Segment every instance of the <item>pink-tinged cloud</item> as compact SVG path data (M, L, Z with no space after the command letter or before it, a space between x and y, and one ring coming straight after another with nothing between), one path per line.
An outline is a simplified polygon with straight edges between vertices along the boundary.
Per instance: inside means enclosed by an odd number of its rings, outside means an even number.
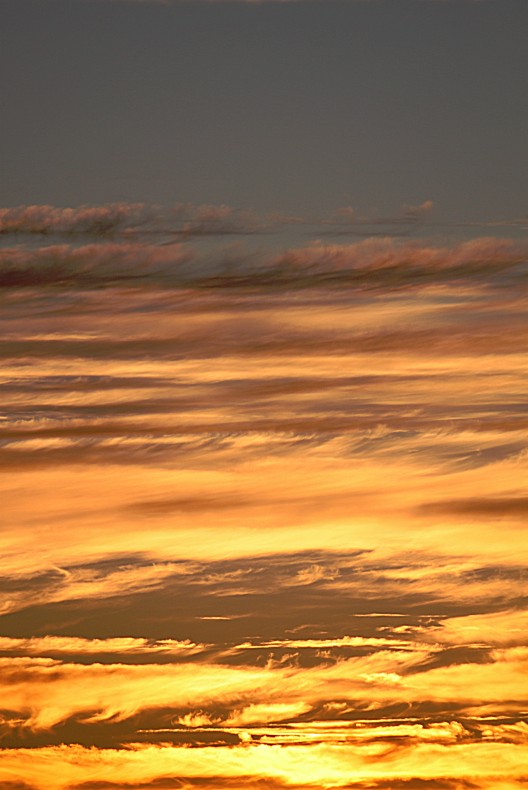
M139 228L156 217L156 210L143 204L118 203L100 206L82 206L75 208L63 208L47 205L30 205L0 209L0 234L79 235L107 236L131 227Z
M21 246L0 249L0 287L38 287L51 286L64 287L76 285L99 287L125 282L137 284L164 272L177 271L178 267L192 260L192 252L181 245L173 245L169 247L127 242L121 243L106 242L99 244L94 243L80 246L60 245L43 246L35 250Z
M139 203L118 203L103 205L69 207L65 208L48 205L28 205L0 208L0 235L38 236L51 237L57 236L106 238L138 236L142 234L150 235L210 236L261 232L284 220L276 215L260 217L251 210L238 209L222 204L218 205L185 203L181 202L169 207Z
M419 204L415 205L411 205L405 204L403 208L404 212L404 216L413 219L417 219L424 216L429 214L434 208L434 204L432 200L426 200Z
M236 249L222 248L213 253L198 252L197 248L181 244L154 244L140 241L102 242L79 246L62 244L38 247L14 246L0 250L0 287L72 286L84 284L105 285L124 283L141 287L147 282L167 287L198 287L220 292L226 289L284 289L337 286L358 290L392 291L403 288L424 288L446 283L471 282L475 288L479 286L479 278L496 278L505 273L514 271L528 259L528 245L509 240L482 238L449 247L436 247L421 243L396 243L392 238L366 240L353 244L325 244L318 242L278 254L255 254L242 246ZM210 219L189 224L189 234L214 233Z
M393 280L387 279L386 284L397 286L399 277L401 284L411 284L414 278L426 277L440 280L450 276L470 276L508 269L527 261L528 247L524 244L505 239L479 238L450 247L436 247L419 243L396 243L392 238L367 240L354 244L327 244L316 242L306 247L290 250L276 260L275 264L278 270L310 272L314 274L349 271L351 280L363 274L366 284L375 275L393 275Z

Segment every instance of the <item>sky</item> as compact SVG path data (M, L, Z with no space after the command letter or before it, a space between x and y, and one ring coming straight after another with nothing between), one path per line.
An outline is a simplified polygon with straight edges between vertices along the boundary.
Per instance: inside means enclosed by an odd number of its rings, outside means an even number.
M1 0L0 70L4 77L0 193L0 790L520 790L528 783L527 440L527 196L526 0Z
M65 206L121 202L224 204L264 211L318 213L350 205L360 212L394 213L401 205L434 201L437 222L484 222L526 220L526 135L528 111L525 95L527 9L525 0L323 0L260 2L121 0L2 0L0 13L3 36L0 65L5 76L1 200L3 205L44 203Z

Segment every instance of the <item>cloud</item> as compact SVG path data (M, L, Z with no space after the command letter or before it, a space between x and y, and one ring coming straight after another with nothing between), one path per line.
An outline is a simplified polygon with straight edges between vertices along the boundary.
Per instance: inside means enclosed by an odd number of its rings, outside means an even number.
M314 222L314 226L322 226L324 235L344 236L349 235L375 236L384 235L393 239L399 236L407 236L411 234L415 226L423 223L435 206L432 200L425 200L421 204L413 205L404 204L400 212L393 215L380 216L376 211L370 214L360 214L351 206L344 206L337 210L331 215ZM379 228L384 228L384 233L380 233Z
M419 243L398 243L392 238L369 239L353 244L324 244L319 241L275 255L258 254L242 249L217 251L214 256L204 253L198 256L197 251L177 241L186 237L237 232L244 228L249 232L252 220L244 219L230 209L219 207L194 207L190 221L182 225L177 239L169 245L152 243L142 239L102 240L89 244L53 244L35 248L22 245L0 249L0 288L87 286L100 287L122 284L144 286L146 282L172 287L198 287L218 291L244 288L285 289L340 285L355 289L395 289L403 287L422 287L436 283L457 282L483 276L495 277L514 270L526 260L527 245L506 239L480 238L445 248ZM173 209L176 216L187 211L185 207Z
M100 236L104 237L121 232L127 228L138 228L155 218L156 210L143 204L116 203L104 206L81 206L77 208L60 208L48 205L29 205L10 208L0 208L0 234L15 234Z
M99 238L103 241L109 237L160 236L169 240L175 237L242 235L258 233L268 230L279 221L283 224L287 219L274 215L260 217L250 210L238 209L225 205L194 204L181 202L169 207L139 203L121 203L63 208L49 205L24 205L16 207L0 208L0 236L83 237Z
M0 775L51 790L75 786L172 787L422 788L512 790L525 774L526 642L522 520L526 510L525 311L525 244L487 239L452 245L376 239L353 244L296 243L289 247L219 244L221 235L307 228L298 218L258 217L224 206L179 205L150 217L147 210L110 207L24 211L2 217L11 226L2 249L2 418L0 422L2 597L0 620L1 721ZM402 209L399 230L422 224L431 206L427 202ZM348 210L338 220L352 226L364 219Z
M232 784L242 778L244 788L250 774L266 786L276 787L278 782L294 788L343 787L363 787L378 783L422 779L431 787L444 789L449 778L455 787L468 787L465 776L470 775L479 790L491 790L498 787L505 790L514 790L523 779L526 753L523 748L510 744L462 744L448 747L424 744L410 752L406 745L393 751L382 747L315 744L311 746L274 747L266 745L232 748L179 749L167 746L144 746L121 751L109 750L104 751L88 750L73 746L33 750L19 750L17 762L19 775L39 788L50 790L64 790L89 781L114 783L118 787L141 786L158 779L161 789L165 780L169 788L174 777L178 777L186 790L194 785L193 780L200 780L200 787L214 788L216 777L230 778ZM13 755L8 751L0 755L0 771L14 770ZM351 774L355 781L350 784Z
M193 643L189 640L177 640L169 639L158 641L148 640L143 638L119 637L104 639L86 639L78 637L60 636L52 636L21 638L0 637L0 654L11 653L24 656L54 656L63 654L74 655L91 655L118 654L123 657L130 655L148 655L155 657L165 654L173 657L178 655L188 657L203 650L205 646Z
M361 718L361 711L379 711L391 705L402 705L404 711L414 704L421 705L424 713L437 707L445 716L453 703L465 716L521 716L526 700L521 691L527 663L527 647L494 650L486 663L464 663L427 668L422 665L428 654L427 647L412 649L379 649L374 653L345 658L336 662L324 661L309 667L271 659L265 666L228 665L189 660L170 664L85 664L63 663L56 659L17 657L0 659L3 708L25 719L22 726L36 732L51 729L72 717L89 725L127 720L145 709L172 708L180 725L226 727L255 725L286 719L307 719L314 719L324 703L330 706L325 718L342 718L349 721ZM335 701L347 703L340 716L332 706Z
M412 644L407 640L400 640L395 638L354 636L346 636L332 639L293 639L275 640L259 643L257 648L293 648L297 649L301 648L312 648L318 650L324 650L330 648L353 647L374 647L378 648L383 647L412 649ZM239 645L240 648L253 646L251 644Z
M276 211L260 214L249 208L239 208L221 204L197 204L182 202L167 206L139 203L118 203L69 207L60 207L49 205L26 205L0 208L0 237L27 242L52 242L66 239L78 243L89 240L103 242L111 240L148 242L154 240L161 244L170 245L179 241L262 235L278 237L285 230L303 236L353 236L395 240L408 237L418 232L423 236L425 228L430 227L429 218L435 205L431 199L414 204L404 203L399 211L386 214L359 212L351 206L344 206L328 214L317 216L299 216ZM461 228L507 228L521 229L527 226L527 218L455 222L441 227L450 227L453 232ZM319 0L262 0L262 2L316 2ZM205 2L251 2L251 0L197 0ZM144 0L144 2L170 5L172 0ZM110 2L139 2L142 0L106 0ZM466 2L477 2L480 0L462 0ZM356 0L360 2L369 2L373 0ZM428 0L437 3L443 0Z
M6 288L65 287L81 286L97 288L124 283L144 282L155 276L161 276L172 268L190 262L192 254L182 247L164 247L132 243L120 243L106 242L101 244L90 244L77 247L69 245L52 245L34 250L22 247L5 248L0 250L0 287Z
M404 205L404 215L410 219L418 219L429 214L433 210L434 204L432 200L424 200L421 204L415 205Z
M528 514L528 497L518 496L510 497L478 497L434 503L427 503L422 506L423 511L433 513L492 518L522 518Z
M319 243L286 252L276 263L278 269L284 271L284 276L305 271L315 277L325 275L344 280L347 284L393 288L400 286L425 285L428 280L442 282L501 272L519 265L526 260L526 250L522 244L516 245L512 241L489 238L483 238L465 242L450 248L439 248L418 244L397 244L391 239L378 240L374 239L347 245L328 245Z
M466 644L477 643L491 645L520 645L525 644L528 630L528 612L524 610L502 610L502 611L483 613L446 619L439 628L432 628L425 638L453 644Z

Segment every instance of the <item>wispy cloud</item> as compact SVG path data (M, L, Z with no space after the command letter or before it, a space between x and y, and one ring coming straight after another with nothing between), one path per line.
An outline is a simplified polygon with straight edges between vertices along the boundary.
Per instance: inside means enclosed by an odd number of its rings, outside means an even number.
M260 216L251 210L234 208L226 205L194 204L181 202L169 207L139 203L116 203L104 205L87 205L63 208L49 205L23 205L15 207L0 208L0 236L41 237L90 237L104 240L108 238L140 236L160 236L169 240L175 237L190 237L236 235L248 235L265 231L271 227L290 221L286 218L278 215Z
M185 788L199 787L212 788L227 784L216 784L216 777L225 777L229 783L242 781L242 786L271 787L283 786L298 788L333 786L355 788L381 787L420 788L424 781L432 788L469 787L486 790L499 786L505 790L517 790L523 783L525 750L517 745L494 743L475 743L451 745L422 744L413 752L413 759L409 760L409 741L396 746L384 745L374 749L371 744L338 745L282 746L279 751L265 744L238 749L207 747L197 750L172 748L168 746L138 746L119 751L109 750L101 753L76 747L51 748L34 751L21 750L18 763L14 763L12 754L8 751L1 756L0 769L7 773L19 766L19 776L41 788L55 790L93 788L92 782L110 782L102 787L119 788L135 787L146 788L159 776L158 787L170 787L173 780ZM472 778L472 785L464 782L468 772ZM248 773L255 779L248 780Z
M256 258L250 251L225 249L214 256L202 254L188 245L180 244L168 246L141 242L103 242L78 246L65 244L44 246L34 249L18 245L0 249L0 288L39 287L107 287L111 285L143 286L149 283L175 287L199 287L213 290L249 288L272 289L319 287L327 286L384 290L468 281L476 277L495 277L513 271L526 261L527 249L524 244L490 238L476 239L447 249L421 244L398 244L388 237L383 240L372 239L346 245L315 243L274 256L259 254Z
M374 209L367 211L348 205L321 214L299 215L279 211L260 213L250 208L243 208L222 204L197 204L183 202L167 205L126 202L70 207L36 204L0 208L0 236L4 241L60 243L66 240L72 243L100 242L122 240L171 244L187 240L210 240L215 238L259 236L267 240L280 237L284 232L305 239L307 235L315 239L327 237L405 238L450 229L451 235L475 228L510 228L520 230L527 227L527 219L522 217L465 221L435 221L435 201L426 199L419 203L403 203L396 211L384 212ZM134 2L140 0L78 0L82 2ZM284 0L284 2L315 2L319 0ZM221 2L242 2L246 0L217 0ZM261 0L265 2L278 2L282 0ZM434 2L443 0L423 0Z
M526 760L526 614L523 522L526 515L526 245L511 240L479 239L448 245L397 239L395 230L426 229L433 206L428 200L376 219L348 209L311 220L205 205L179 204L169 209L127 204L71 209L37 206L2 211L4 245L0 250L2 318L2 417L0 423L2 601L0 614L1 720L0 784L14 778L40 790L191 787L439 789L513 790L524 780ZM392 221L391 237L343 244L316 241L324 231L385 232ZM233 246L223 236L252 236Z
M444 665L427 665L428 651L422 647L389 650L384 646L377 651L332 662L321 655L316 665L309 667L270 658L265 666L230 665L191 661L176 663L97 664L65 663L49 658L1 658L3 708L25 718L23 726L36 731L50 729L74 716L87 724L124 720L154 708L172 710L175 724L192 727L212 726L223 727L266 724L272 721L295 720L309 721L313 719L339 719L349 722L361 717L363 711L381 711L403 702L406 706L421 705L423 715L429 707L431 715L442 710L445 716L455 703L460 717L482 715L521 716L526 699L522 691L527 659L527 648L496 649L481 661L472 661L470 652L466 661ZM193 652L180 644L179 651Z
M31 205L0 209L0 234L73 235L108 236L132 227L139 228L156 218L156 210L143 204L118 203L105 206L83 206L76 208L63 208L47 205Z
M105 639L86 639L77 637L45 636L43 637L20 638L0 637L0 653L10 653L22 655L52 656L64 654L75 655L93 655L116 654L123 656L150 655L154 658L164 654L173 656L182 655L187 657L204 649L204 645L198 645L187 640L180 641L171 639L159 641L147 640L143 638L120 637Z

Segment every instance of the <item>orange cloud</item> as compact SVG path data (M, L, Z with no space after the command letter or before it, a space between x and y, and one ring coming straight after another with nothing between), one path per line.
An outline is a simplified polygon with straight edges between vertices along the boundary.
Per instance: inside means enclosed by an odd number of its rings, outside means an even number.
M20 750L16 764L10 751L0 754L0 770L7 779L13 776L33 784L40 790L65 790L83 782L114 782L118 787L158 781L160 787L172 777L186 780L193 786L192 778L209 779L209 787L215 787L215 777L227 777L232 783L250 776L273 783L279 781L290 787L352 787L381 780L411 780L418 777L423 782L446 778L461 782L468 775L483 789L517 790L521 785L526 763L526 747L499 743L449 745L449 746L422 744L409 751L407 743L402 749L370 744L349 746L326 744L274 748L269 745L254 745L234 749L224 748L181 749L153 746L118 751L114 750L97 751L73 747L60 747L27 751Z
M181 206L171 212L173 238L157 214L148 230L128 208L61 210L43 207L1 215L5 233L33 234L32 242L2 249L3 418L0 424L2 596L0 631L2 709L0 783L19 781L49 789L120 787L315 787L408 788L510 790L525 777L526 625L522 564L525 550L526 470L524 244L487 239L446 247L381 240L350 244L310 244L279 253L174 243L182 233L198 236L262 228L266 222L224 206ZM57 244L54 235L97 235ZM408 211L429 211L427 202Z

